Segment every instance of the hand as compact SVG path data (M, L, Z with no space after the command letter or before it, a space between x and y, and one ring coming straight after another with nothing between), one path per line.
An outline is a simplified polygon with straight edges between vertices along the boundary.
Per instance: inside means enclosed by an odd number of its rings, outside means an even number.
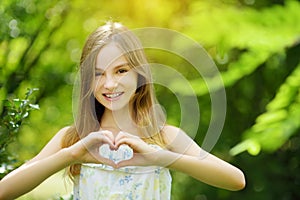
M70 151L74 161L74 163L97 163L109 165L113 167L117 167L115 163L109 159L102 157L99 153L99 147L104 144L108 144L111 149L115 149L114 141L114 137L112 133L109 131L104 130L106 131L101 131L93 132L88 135L84 138L78 141L78 142L71 146L69 148Z
M124 132L119 132L115 139L115 148L118 149L122 144L126 144L127 145L131 148L133 149L133 156L132 158L128 160L124 160L116 164L116 168L118 168L126 166L143 166L158 165L158 159L157 152L162 150L159 150L151 146L146 143L140 138L131 134Z

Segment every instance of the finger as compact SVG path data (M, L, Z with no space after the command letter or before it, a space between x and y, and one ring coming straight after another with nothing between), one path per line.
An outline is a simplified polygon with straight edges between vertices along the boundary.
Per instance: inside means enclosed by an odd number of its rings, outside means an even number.
M132 159L128 160L126 160L120 161L121 162L115 164L115 168L117 168L117 169L122 167L131 166L136 166L132 161Z
M98 160L100 164L108 165L114 168L117 168L117 164L113 161L109 159L102 157L101 156L99 160Z
M126 137L127 136L126 132L120 131L115 138L115 141L120 140L122 138Z
M114 139L115 141L113 133L110 131L106 130L102 130L100 131L99 132L99 133L107 137L114 143Z
M115 149L115 146L114 141L112 141L109 137L105 136L103 136L102 140L100 145L104 144L108 144L111 150Z
M90 154L91 157L92 158L88 159L87 163L92 163L103 164L111 166L115 168L116 168L116 163L109 159L101 156L101 155L96 152L94 152Z
M114 137L112 132L107 130L103 130L99 131L93 132L88 135L92 135L90 136L94 137L104 136L110 139L113 144L114 142Z
M115 145L117 149L118 148L122 145L127 145L134 150L135 150L134 146L135 147L133 139L124 137L120 138L120 139L115 141Z
M111 141L110 145L109 145L111 150L116 150L115 143L115 138L112 132L107 130L103 130L105 131L100 131L100 133L108 138L109 138L110 142Z
M136 145L136 144L142 141L139 137L126 132L120 131L122 132L119 132L115 139L115 146L118 148L120 145L125 144L126 144L132 148L137 146Z
M103 156L100 152L100 150L97 145L90 149L88 151L89 156L88 157L87 162L92 163L97 163L109 165L113 167L117 167L116 166L115 162L108 158Z
M146 161L140 156L141 155L135 153L133 157L132 158L127 160L123 160L115 164L117 165L114 167L119 168L129 166L144 166L148 164L144 162Z
M139 139L141 138L137 136L129 133L128 132L120 131L115 138L115 140L118 140L122 138L128 138Z
M84 144L88 149L94 146L95 145L100 145L104 143L107 143L111 148L115 148L113 147L115 146L113 141L107 136L103 134L99 134L99 132L93 132L83 139Z

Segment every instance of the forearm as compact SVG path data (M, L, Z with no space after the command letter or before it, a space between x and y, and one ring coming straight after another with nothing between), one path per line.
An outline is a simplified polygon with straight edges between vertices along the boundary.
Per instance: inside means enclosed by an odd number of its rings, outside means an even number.
M25 165L14 171L10 174L3 178L0 182L0 200L4 200L13 199L32 190L50 176L55 173L66 167L72 163L70 153L65 148L52 155L41 160L36 161Z
M206 154L205 156L192 156L179 154L168 151L164 151L164 160L169 162L168 167L177 171L180 171L201 181L208 184L213 186L230 190L239 190L244 188L245 182L244 176L242 172L237 168L222 160L210 154Z

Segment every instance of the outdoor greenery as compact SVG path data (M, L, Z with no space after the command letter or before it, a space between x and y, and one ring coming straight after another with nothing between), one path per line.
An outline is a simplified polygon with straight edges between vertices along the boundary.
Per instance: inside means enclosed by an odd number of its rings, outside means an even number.
M1 165L0 178L1 178L6 174L18 166L19 164L12 154L7 149L10 143L14 142L19 132L21 126L24 119L28 117L31 110L39 109L39 106L30 102L33 101L29 99L32 94L36 89L29 89L26 93L25 99L19 99L5 100L2 115L0 121L0 167Z
M171 53L157 50L146 50L151 61L169 66L177 70L187 78L198 99L201 116L195 141L202 144L212 116L210 93L226 89L227 107L226 118L222 133L212 151L216 155L234 164L243 170L248 184L244 190L236 192L227 191L206 185L178 172L173 172L172 200L191 199L203 200L208 199L262 199L300 199L300 32L300 1L290 0L181 0L166 1L160 0L123 1L113 0L109 1L53 0L1 0L0 5L0 75L0 109L1 119L0 164L10 165L12 160L8 152L14 153L13 162L22 163L36 154L59 129L73 123L72 102L73 83L77 74L79 59L82 47L88 34L107 20L119 21L131 29L149 27L159 27L178 31L202 45L214 61L224 82L217 81L217 75L205 78L195 75L195 71L187 61ZM158 86L157 93L159 100L166 110L169 123L180 126L180 106L176 99L177 94L187 98L191 95L185 86L169 79L172 91L167 88ZM15 110L25 103L20 119L27 117L27 111L38 106L32 103L39 104L39 110L31 112L25 124L20 127L19 133L13 143L5 139L16 130L5 127L11 121L20 125L7 109ZM165 43L176 44L176 40L167 37ZM40 88L33 95L29 95L32 91L27 88ZM12 100L23 97L27 91L26 100ZM34 96L34 102L27 101L30 96ZM14 102L8 106L7 102Z

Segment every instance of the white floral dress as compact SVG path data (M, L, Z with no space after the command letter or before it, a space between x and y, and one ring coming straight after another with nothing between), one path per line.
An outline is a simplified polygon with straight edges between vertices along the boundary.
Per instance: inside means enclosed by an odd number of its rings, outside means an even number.
M119 169L115 169L109 166L100 164L82 164L81 168L80 175L76 177L74 187L74 200L170 200L171 186L172 179L168 169L156 166L146 166L148 167L132 166L124 167ZM102 154L116 162L126 159L129 159L132 155L132 150L127 146L119 148L118 152L113 152L105 148L100 149Z

